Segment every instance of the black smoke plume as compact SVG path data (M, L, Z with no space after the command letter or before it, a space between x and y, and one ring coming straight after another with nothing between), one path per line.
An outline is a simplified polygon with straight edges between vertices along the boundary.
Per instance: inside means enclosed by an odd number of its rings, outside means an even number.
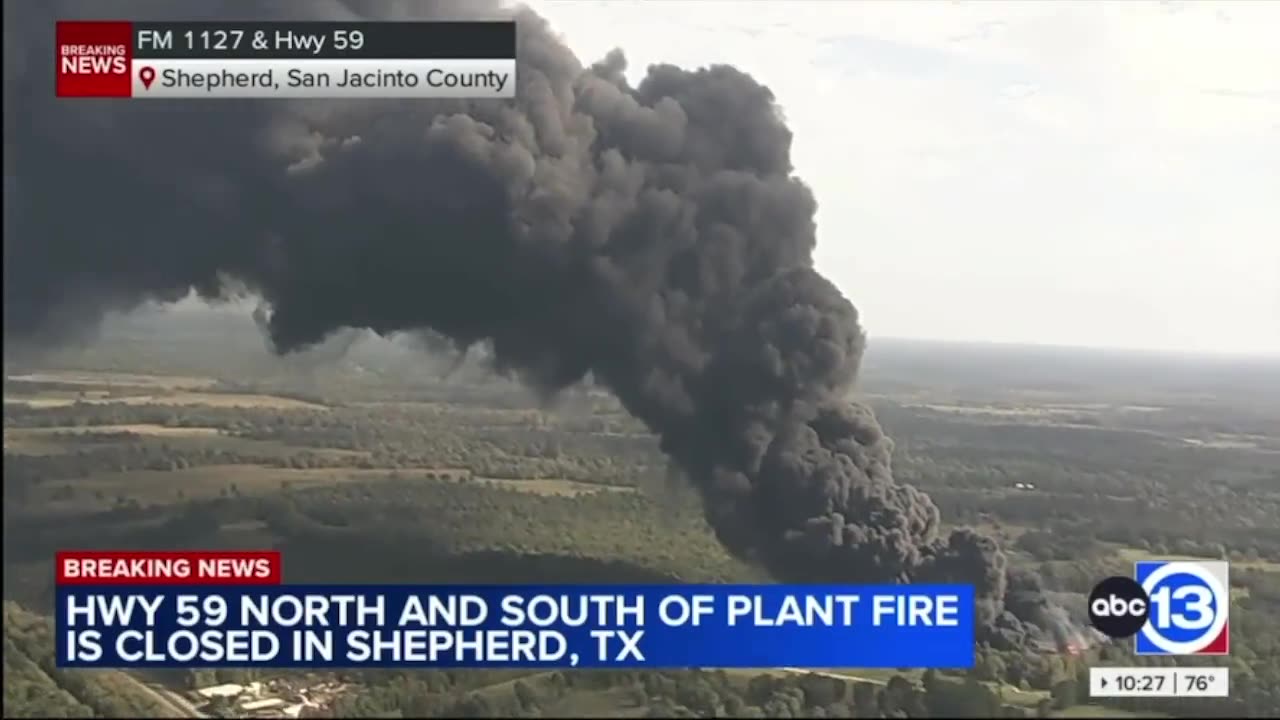
M979 583L985 624L1002 612L1005 560L992 540L965 530L939 538L939 511L925 494L893 480L890 443L869 409L850 400L866 340L853 304L813 267L815 198L792 173L790 133L769 90L732 66L688 70L657 64L632 88L620 52L585 68L536 15L467 3L186 3L132 2L5 3L5 339L13 343L57 339L94 324L102 312L197 293L216 299L242 283L266 299L270 340L280 352L305 348L346 327L386 333L427 328L463 347L487 341L499 366L540 390L556 391L591 375L660 437L662 447L703 496L709 522L730 551L765 565L779 580L802 582L933 580ZM54 18L251 19L458 17L517 15L519 19L518 101L54 101L52 33Z
M289 370L300 373L313 374L322 369L338 365L347 358L352 349L369 331L348 327L334 331L321 341L307 346L304 350L292 352L283 355ZM258 304L251 313L251 317L267 341L268 349L275 350L274 345L271 341L270 322L271 310L266 304Z

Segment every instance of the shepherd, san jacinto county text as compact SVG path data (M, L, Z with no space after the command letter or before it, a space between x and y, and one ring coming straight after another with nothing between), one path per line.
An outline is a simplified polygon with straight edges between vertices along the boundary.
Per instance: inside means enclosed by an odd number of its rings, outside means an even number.
M139 69L134 90L135 98L214 97L303 98L507 98L515 95L516 73L515 60L430 60L422 61L340 60L284 61L226 60L180 60L176 61L151 61L145 66L155 82L146 83Z
M479 88L501 93L510 80L510 74L493 71L479 72L452 72L436 68L421 74L405 70L358 72L345 68L336 79L329 72L309 72L298 69L288 70L285 86L292 88L415 88L421 84L439 88ZM212 91L222 87L248 88L252 87L281 88L272 70L254 73L225 70L210 72L186 72L180 69L166 69L161 74L161 84L165 87L205 88Z

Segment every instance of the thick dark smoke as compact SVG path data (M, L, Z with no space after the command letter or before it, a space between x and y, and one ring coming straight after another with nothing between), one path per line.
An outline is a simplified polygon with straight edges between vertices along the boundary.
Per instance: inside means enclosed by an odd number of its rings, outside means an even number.
M868 409L850 400L865 342L856 309L835 286L813 269L815 197L791 172L791 136L769 91L732 66L687 70L660 64L630 88L620 52L587 69L530 11L520 11L518 101L294 102L273 101L55 102L52 96L52 22L55 17L258 17L379 18L500 14L469 0L451 7L425 3L182 3L6 2L5 338L10 341L54 339L93 324L103 311L198 293L218 298L230 277L259 293L271 307L267 329L278 351L306 347L348 326L384 334L427 327L463 347L489 342L497 365L543 391L561 390L591 373L659 436L664 450L702 494L710 523L728 548L767 567L779 579L799 582L924 580L978 582L985 624L1000 616L1005 586L1004 558L991 539L966 531L939 538L939 511L926 495L892 478L889 441Z
M321 369L337 365L346 359L352 348L370 331L361 329L347 327L334 331L321 341L307 346L303 349L285 354L286 361L290 370L306 373L313 373ZM271 339L270 323L271 311L266 304L259 304L251 313L252 318L266 340L269 350L276 350Z

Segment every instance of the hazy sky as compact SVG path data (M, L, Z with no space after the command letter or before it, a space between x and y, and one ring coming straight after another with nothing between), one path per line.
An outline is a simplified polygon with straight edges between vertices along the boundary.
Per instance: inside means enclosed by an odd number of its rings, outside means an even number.
M858 305L871 335L1250 353L1280 352L1280 2L981 2L619 1L533 0L586 63L623 47L636 80L651 62L736 64L773 89L795 134L794 156L798 171L820 199L818 264Z

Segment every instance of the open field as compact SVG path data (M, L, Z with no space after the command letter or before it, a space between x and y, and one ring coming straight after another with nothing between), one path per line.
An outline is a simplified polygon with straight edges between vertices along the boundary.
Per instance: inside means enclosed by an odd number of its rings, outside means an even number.
M236 464L232 465L214 465L173 470L134 470L122 472L100 472L76 484L73 496L68 498L55 487L46 489L50 496L44 503L50 511L89 510L110 507L118 496L128 497L140 503L162 505L223 496L232 485L242 495L260 495L281 491L282 483L300 486L324 485L363 479L357 471L341 469L304 469L298 470Z
M78 371L37 371L6 376L6 382L18 385L7 389L5 404L23 405L29 408L54 408L74 406L79 403L94 404L119 403L134 406L156 405L165 406L204 406L222 408L259 408L324 410L323 405L275 395L237 392L217 392L218 380L209 377L186 375L159 375L113 372Z
M1038 403L1029 398L1025 404L967 404L931 403L908 403L903 406L926 409L937 412L964 415L989 415L1009 417L1042 417L1058 415L1074 416L1095 415L1106 413L1133 413L1146 414L1167 412L1170 408L1150 405L1131 405L1099 403L1066 403L1056 402Z
M83 371L47 371L9 376L9 380L13 381L35 383L52 383L74 385L181 390L191 390L215 387L219 381L207 377L158 375L111 372Z
M547 711L548 717L591 717L636 718L646 717L649 712L648 703L637 703L631 696L631 691L625 688L612 688L605 690L592 690L576 692L550 706Z
M1112 409L1111 406L1094 404L1070 405L1065 406L1060 404L1016 406L942 404L938 403L906 404L905 407L920 408L942 413L949 413L961 415L985 415L1007 417L1028 418L1037 417L1093 415L1105 410Z
M175 427L146 423L138 424L116 424L85 426L68 426L33 428L6 428L4 432L5 438L41 437L56 436L64 434L109 434L122 433L160 437L204 437L222 435L221 429L210 427Z
M117 497L127 497L143 504L162 505L225 496L230 490L245 496L265 495L278 492L285 488L294 489L382 479L469 482L545 496L573 497L600 492L633 492L634 488L608 486L557 479L534 479L524 480L470 477L453 469L427 470L409 470L330 468L298 469L235 464L206 466L171 470L140 470L98 473L77 483L73 494L67 498L63 484L41 489L48 496L41 499L45 508L52 512L83 511L108 508L115 504Z
M71 455L88 450L127 447L139 443L162 445L175 452L200 451L220 451L257 457L265 456L283 458L302 453L318 457L345 458L368 458L368 451L339 448L301 446L281 441L238 437L210 427L170 427L152 424L127 424L129 425L63 426L44 428L5 428L4 433L4 451L17 455Z
M92 404L103 404L118 403L128 405L196 406L205 406L223 408L266 408L284 410L326 410L326 406L291 398L261 394L197 392L175 392L171 394L110 395L88 392L80 393L52 391L31 395L9 395L5 397L5 404L20 404L32 408L50 408L74 406L79 403Z
M74 447L55 436L23 433L12 433L6 429L3 438L3 448L5 452L17 455L36 455L40 456L57 455L76 451Z
M1002 685L995 683L988 683L988 685L1001 694L1003 702L1010 705L1028 708L1036 708L1042 701L1051 698L1050 692L1045 690L1025 690L1009 685Z
M644 717L648 710L647 703L637 703L634 690L623 687L601 689L575 688L546 704L539 714L550 717L590 717L633 718ZM555 685L553 672L529 672L513 671L514 677L477 688L471 692L488 702L490 708L512 708L520 706L515 685L519 683L545 695L558 695L552 689Z
M901 675L914 681L919 679L923 672L912 670L904 672L894 669L865 668L861 669L837 668L828 668L815 671L821 674L847 679L884 684L895 675ZM803 674L810 671L794 668L783 668L787 672ZM765 670L753 670L749 672L754 674Z
M1188 445L1213 449L1224 449L1228 450L1235 449L1251 450L1255 449L1267 450L1262 446L1269 442L1275 442L1263 436L1242 434L1218 434L1209 439L1191 438L1182 438L1182 441Z
M475 482L498 487L541 495L571 497L600 492L635 492L636 488L621 486L610 486L591 483L586 483L563 479L508 479L478 477L471 479ZM406 475L402 472L401 477Z

